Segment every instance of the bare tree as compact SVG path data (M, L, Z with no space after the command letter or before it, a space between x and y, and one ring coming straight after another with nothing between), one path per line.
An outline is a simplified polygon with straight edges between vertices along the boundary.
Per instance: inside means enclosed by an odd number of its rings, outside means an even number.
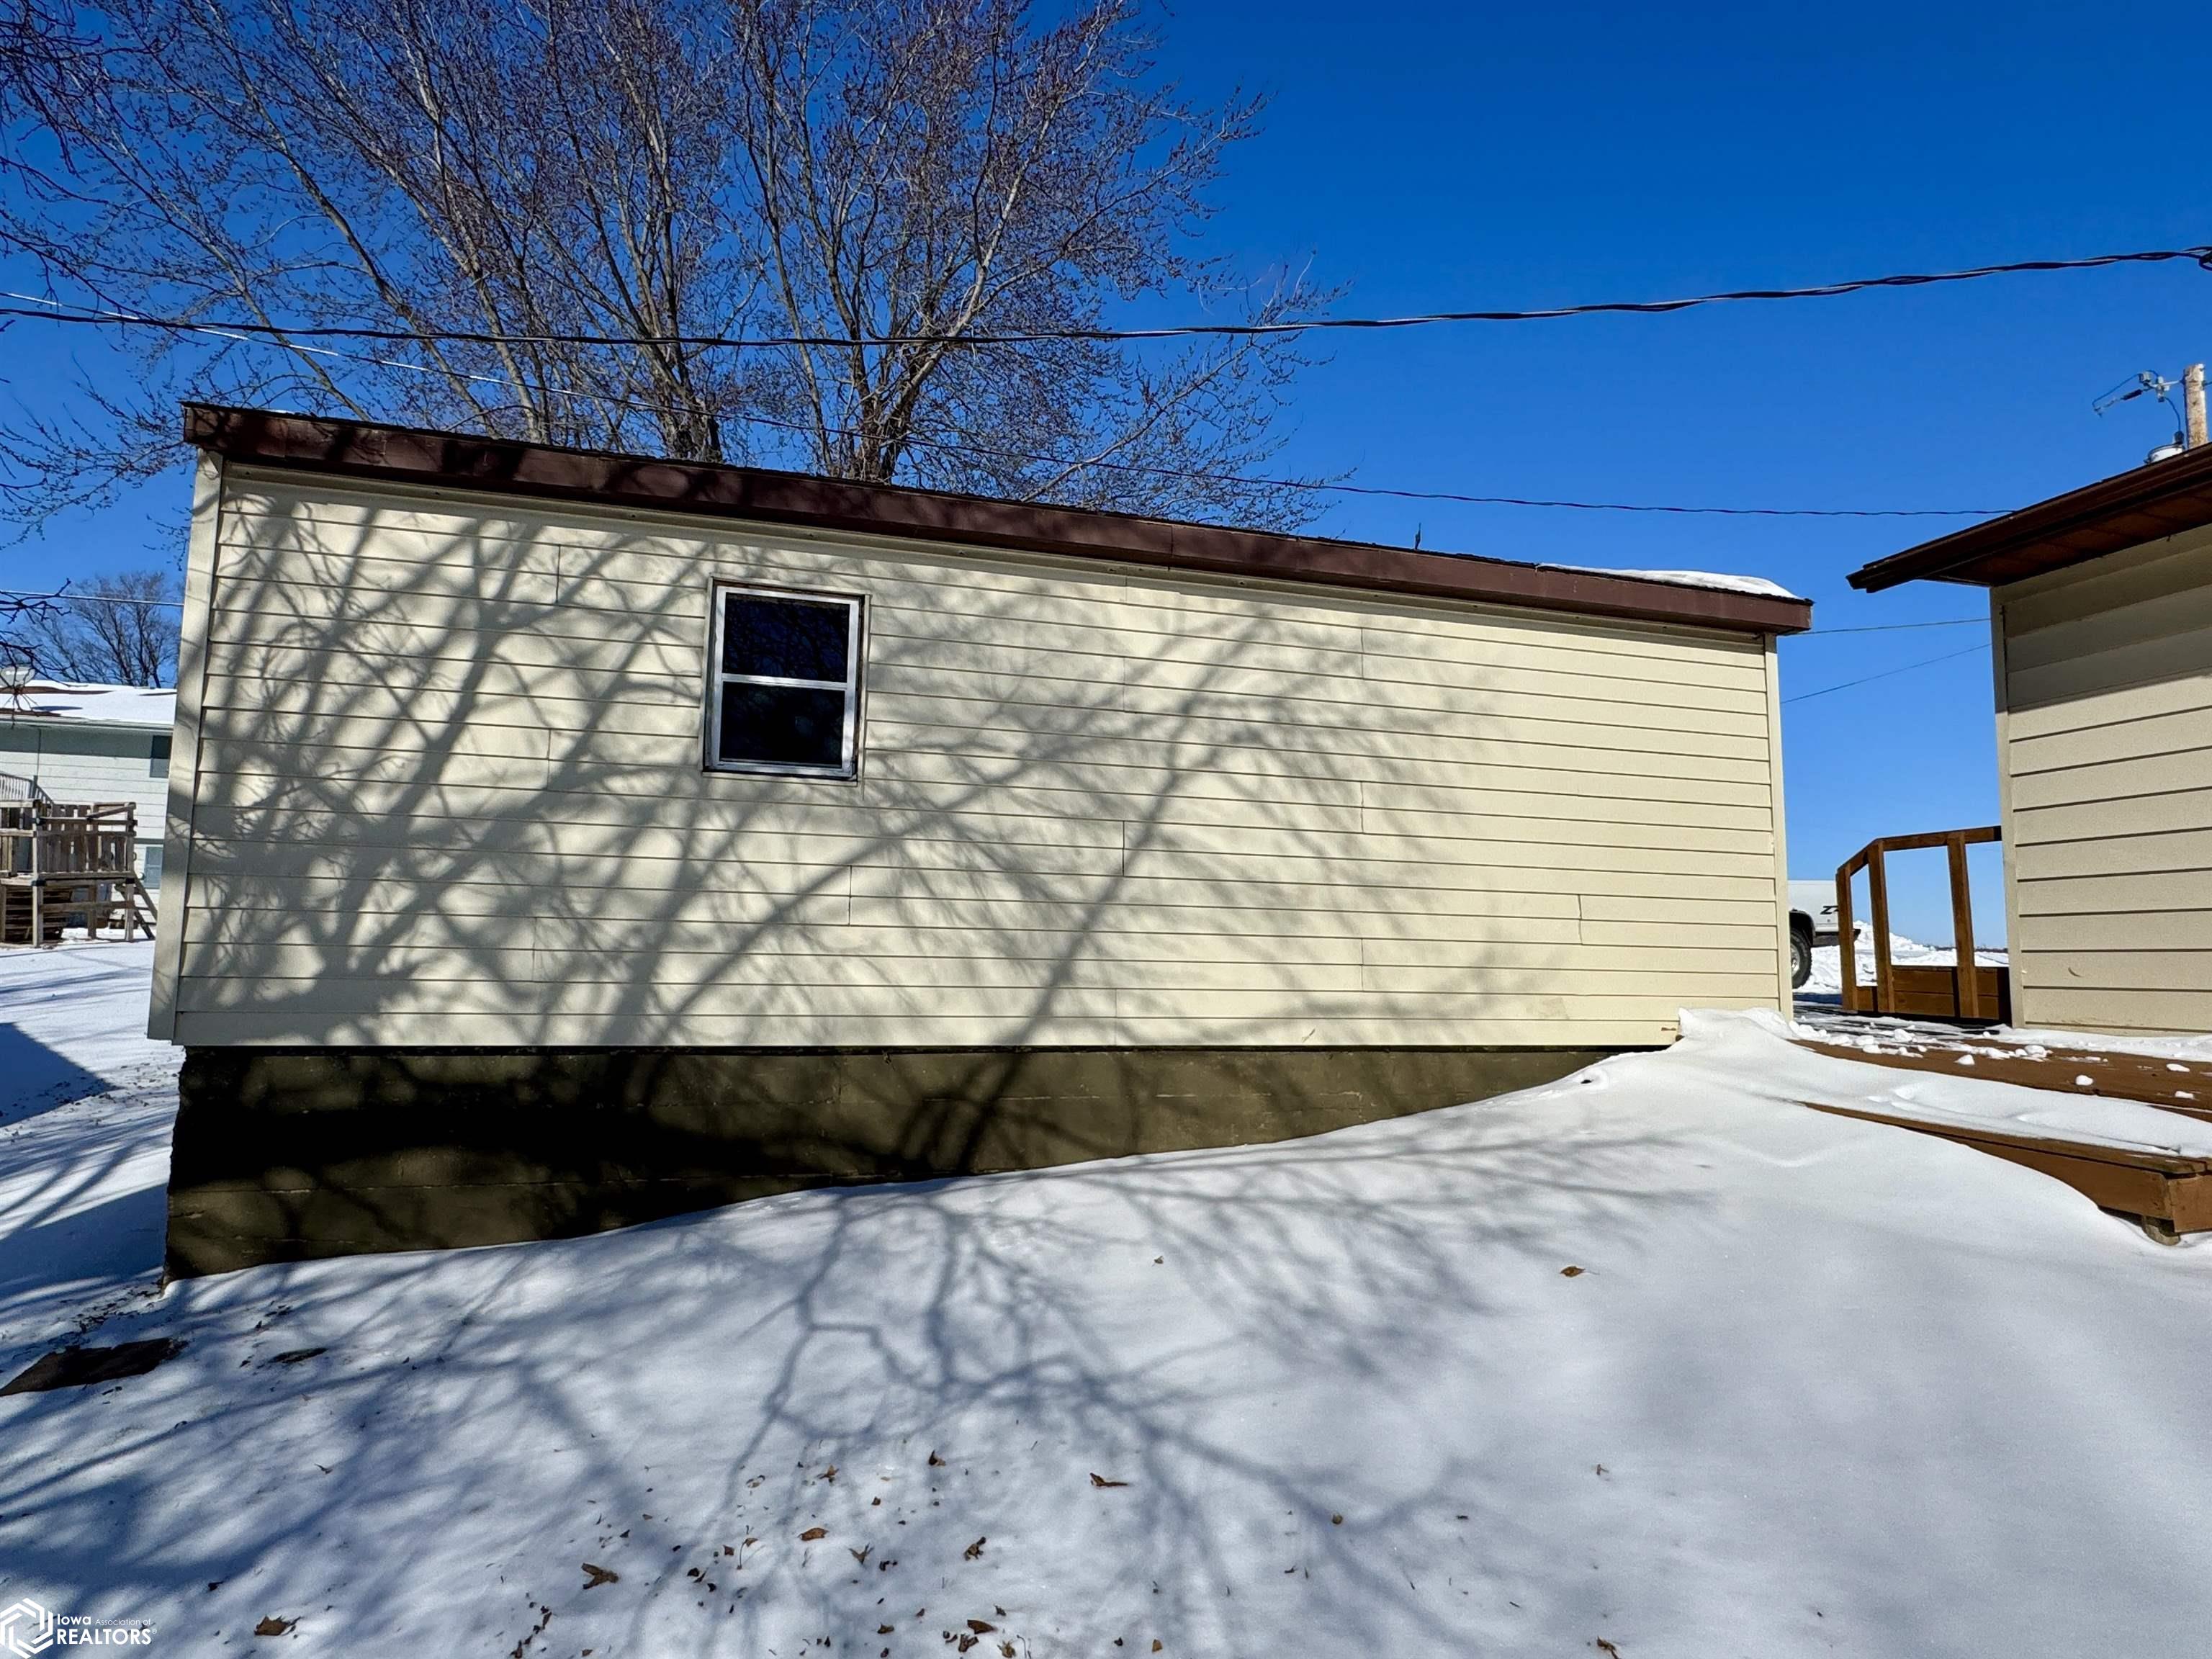
M148 569L99 577L64 592L27 616L15 642L25 647L39 672L71 681L153 687L173 684L179 626L179 594L174 577L163 571Z
M71 61L72 94L13 112L48 137L0 208L0 244L33 258L58 296L186 322L397 328L402 344L156 331L140 335L128 393L90 390L73 416L26 410L0 443L0 477L22 514L81 503L173 461L178 394L418 421L550 441L765 461L852 476L1285 525L1310 515L1310 489L1226 481L1270 458L1297 347L1279 337L1153 352L1065 337L1015 345L961 344L973 335L1075 332L1100 325L1113 305L1172 297L1244 317L1287 317L1317 299L1294 281L1250 288L1195 246L1226 152L1254 131L1254 103L1203 107L1159 81L1135 0L1086 0L1062 15L1023 0L101 0L53 24L67 39L100 41L96 75ZM687 343L695 337L828 337L849 343L736 349Z

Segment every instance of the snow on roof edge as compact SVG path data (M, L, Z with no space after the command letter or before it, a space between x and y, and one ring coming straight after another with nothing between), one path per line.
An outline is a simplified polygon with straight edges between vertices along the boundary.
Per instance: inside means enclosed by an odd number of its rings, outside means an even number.
M0 688L0 722L26 720L74 724L118 726L166 730L174 724L175 691L172 689L33 679L18 688Z
M1799 599L1804 597L1770 580L1755 576L1697 571L1616 568L1546 562L1541 568L1571 572L1603 574L1687 586L1790 599Z

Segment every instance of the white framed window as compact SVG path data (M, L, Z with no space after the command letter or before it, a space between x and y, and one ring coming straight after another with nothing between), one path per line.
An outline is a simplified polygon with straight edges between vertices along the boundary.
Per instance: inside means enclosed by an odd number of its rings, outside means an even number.
M843 778L857 776L865 605L860 597L773 589L717 581L713 586L706 765L711 770Z

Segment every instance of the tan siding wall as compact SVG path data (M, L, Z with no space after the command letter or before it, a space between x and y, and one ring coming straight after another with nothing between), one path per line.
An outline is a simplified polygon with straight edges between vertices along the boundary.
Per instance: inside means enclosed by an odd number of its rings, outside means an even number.
M1655 1043L1672 1037L1685 1004L1774 1006L1782 962L1770 651L1743 637L1182 576L1081 561L849 542L720 522L358 488L233 469L217 514L203 500L188 613L193 763L188 894L165 938L155 1030L191 1042L905 1045ZM709 584L719 576L868 596L862 776L855 782L748 778L701 770L702 678Z
M2212 1030L2212 532L2197 531L1996 591L2005 671L2000 718L2000 763L2004 771L2016 1016L2022 1023L2113 1030Z

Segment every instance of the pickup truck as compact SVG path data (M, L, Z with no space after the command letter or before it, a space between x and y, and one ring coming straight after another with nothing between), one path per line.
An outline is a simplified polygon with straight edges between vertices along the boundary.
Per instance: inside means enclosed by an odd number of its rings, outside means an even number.
M1833 880L1790 880L1788 884L1790 919L1793 988L1805 986L1811 975L1814 946L1837 943L1838 933L1836 889Z

